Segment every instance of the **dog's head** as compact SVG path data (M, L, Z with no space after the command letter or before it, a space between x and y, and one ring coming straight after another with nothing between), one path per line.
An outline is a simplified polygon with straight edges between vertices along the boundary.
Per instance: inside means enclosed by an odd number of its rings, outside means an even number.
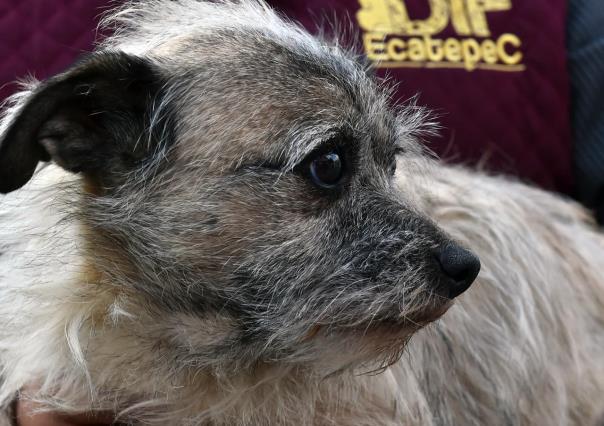
M416 137L423 125L421 111L413 106L391 109L387 93L352 55L281 20L259 3L181 1L152 2L146 7L128 6L116 15L116 32L102 47L64 73L34 87L5 120L0 142L0 191L16 190L30 179L40 161L50 161L82 175L80 218L86 231L90 263L98 271L99 283L116 287L119 297L153 310L158 323L171 324L171 344L201 365L228 359L243 365L258 362L316 362L330 358L343 365L394 354L414 331L443 314L455 297L467 290L481 267L476 257L451 240L410 201L418 196L394 187L394 174L422 173L417 161L423 154Z

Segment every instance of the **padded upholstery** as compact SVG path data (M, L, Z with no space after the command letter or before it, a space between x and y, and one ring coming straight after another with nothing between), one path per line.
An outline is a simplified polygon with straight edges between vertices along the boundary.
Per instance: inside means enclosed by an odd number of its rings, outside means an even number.
M506 32L517 35L521 41L522 62L526 69L521 72L499 72L486 69L479 69L469 72L463 69L414 67L406 68L383 68L378 70L379 75L388 76L399 83L396 98L404 101L419 92L419 102L435 111L442 126L441 136L430 139L430 148L449 161L483 165L487 169L518 176L525 180L547 188L569 193L573 188L573 180L570 119L570 88L565 41L567 0L512 0L510 10L488 13L487 20L493 40ZM340 26L360 34L358 13L363 8L371 16L380 5L387 4L393 14L397 5L404 4L413 19L424 19L431 14L427 0L274 0L270 2L314 31L326 21L344 22ZM450 22L443 31L434 35L435 38L459 37ZM391 23L400 23L401 18L390 14ZM472 36L480 42L485 38Z
M496 34L508 31L518 34L522 40L526 71L519 73L498 73L478 70L473 72L455 69L396 69L380 70L380 74L392 76L401 83L397 97L405 100L420 91L420 102L436 111L443 126L442 137L431 140L431 148L451 161L471 163L482 162L487 168L515 175L548 188L568 192L572 189L571 147L569 109L569 89L564 36L566 0L513 0L513 13L493 14L488 18ZM65 68L79 55L91 48L99 15L109 5L110 0L0 0L0 100L15 91L16 85L9 83L29 72L38 78L44 78ZM358 0L271 0L273 4L313 31L326 14L328 22L335 17L341 22L352 22L359 7ZM416 16L425 15L426 0L405 0Z
M95 29L98 18L108 4L108 0L0 0L0 87L0 100L14 92L17 87L13 82L30 74L38 78L45 78L64 69L77 57L91 48L95 35Z

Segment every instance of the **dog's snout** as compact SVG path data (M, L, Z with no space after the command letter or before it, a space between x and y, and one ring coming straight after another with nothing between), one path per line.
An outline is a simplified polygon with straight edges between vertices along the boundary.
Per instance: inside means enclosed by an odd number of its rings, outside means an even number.
M442 271L450 279L448 287L448 296L452 299L460 295L467 290L476 278L480 270L481 266L479 258L470 251L454 243L449 243L438 249L435 254Z

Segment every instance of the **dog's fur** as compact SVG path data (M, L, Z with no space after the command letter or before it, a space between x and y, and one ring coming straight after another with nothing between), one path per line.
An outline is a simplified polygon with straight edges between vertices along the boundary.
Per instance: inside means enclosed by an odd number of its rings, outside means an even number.
M604 239L581 206L515 182L444 165L424 154L418 140L427 128L422 110L410 104L396 111L388 106L388 93L352 55L336 45L310 36L256 1L214 2L158 0L127 4L106 20L114 32L91 56L48 82L33 82L8 105L0 129L0 190L11 193L0 198L0 406L8 407L15 397L34 399L50 409L71 412L94 410L115 412L126 423L185 425L594 425L604 410ZM476 284L453 304L442 294L443 278L431 252L454 239L478 253L484 266ZM306 158L324 144L338 145L347 155L347 178L338 191L317 189L305 173ZM35 166L51 158L56 164Z

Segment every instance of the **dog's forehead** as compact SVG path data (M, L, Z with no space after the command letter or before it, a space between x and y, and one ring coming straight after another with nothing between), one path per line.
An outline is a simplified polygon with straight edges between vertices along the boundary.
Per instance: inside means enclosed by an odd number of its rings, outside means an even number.
M275 148L283 149L289 140L291 150L300 153L308 152L309 144L316 144L338 130L346 129L364 143L372 143L378 151L388 151L399 127L387 107L387 98L352 55L334 43L312 35L276 13L263 0L220 0L212 1L182 0L176 1L158 0L153 2L129 2L105 19L104 23L113 33L102 43L101 48L118 49L134 55L157 59L170 81L168 99L176 112L177 134L189 157L209 156L221 159L220 163L239 161L242 156L274 157Z
M301 154L309 152L318 144L335 134L343 132L360 140L370 140L376 145L392 143L394 123L383 95L360 64L343 52L326 44L301 42L292 39L285 43L270 34L239 30L222 30L181 39L170 46L170 77L179 92L177 99L181 133L187 141L188 156L194 147L201 149L204 155L220 156L223 161L243 161L242 155L262 157L278 156L289 157L292 151Z

